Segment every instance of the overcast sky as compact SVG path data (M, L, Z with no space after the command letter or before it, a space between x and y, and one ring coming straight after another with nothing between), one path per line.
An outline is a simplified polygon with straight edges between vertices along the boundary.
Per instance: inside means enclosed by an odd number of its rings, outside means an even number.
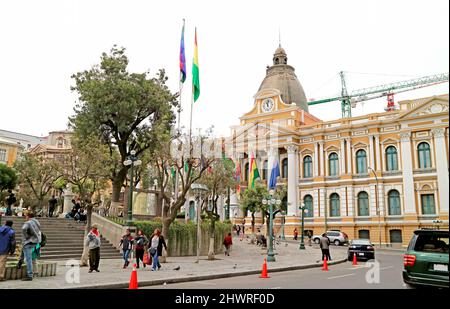
M45 0L0 1L0 129L36 135L47 135L49 131L66 129L68 115L72 115L76 97L70 90L72 74L89 68L100 61L101 52L108 51L115 44L125 47L130 61L129 70L135 72L150 70L152 75L164 67L169 77L169 86L174 92L178 91L178 61L182 19L187 19L185 40L188 75L182 98L183 109L182 122L187 128L189 121L194 26L198 27L198 37L201 95L194 108L194 127L206 128L214 124L217 135L229 133L229 126L239 123L239 117L253 108L253 98L265 75L266 65L272 64L272 55L278 45L280 28L281 44L288 54L288 63L294 67L308 98L319 98L340 94L339 70L348 71L346 84L350 90L437 73L448 72L449 62L449 0L310 1L282 0L179 1ZM311 113L325 121L340 118L340 102L310 107ZM448 83L397 95L395 100L448 93ZM384 110L385 99L376 101L369 101L353 110L354 115Z

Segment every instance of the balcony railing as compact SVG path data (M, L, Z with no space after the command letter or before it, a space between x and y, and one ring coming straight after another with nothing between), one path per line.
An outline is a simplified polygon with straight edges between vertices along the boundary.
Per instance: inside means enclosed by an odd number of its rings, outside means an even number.
M427 168L425 169L414 169L414 174L423 174L436 173L436 169L434 168Z
M382 176L400 176L402 175L402 171L398 170L394 170L396 171L384 171L382 172Z

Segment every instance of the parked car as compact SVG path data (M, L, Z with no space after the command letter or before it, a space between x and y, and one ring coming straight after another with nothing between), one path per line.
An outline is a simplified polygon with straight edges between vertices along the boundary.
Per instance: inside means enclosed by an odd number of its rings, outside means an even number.
M350 241L348 249L348 261L352 261L355 254L357 259L363 258L367 260L371 259L375 259L375 250L373 245L369 239L354 239Z
M327 231L326 234L328 238L329 238L331 243L337 246L342 245L348 243L348 235L342 232L336 231ZM317 244L321 243L320 242L321 235L313 235L312 238L313 241Z
M404 263L403 278L404 282L410 286L415 287L421 286L449 288L449 230L427 230L423 229L415 231L404 256Z

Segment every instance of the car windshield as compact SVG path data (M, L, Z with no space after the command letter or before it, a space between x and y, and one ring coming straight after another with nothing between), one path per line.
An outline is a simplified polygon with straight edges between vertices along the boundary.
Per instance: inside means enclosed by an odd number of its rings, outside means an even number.
M351 244L354 245L371 245L370 241L365 239L355 239L357 240L352 240Z
M414 251L424 252L443 253L449 253L449 235L423 234L419 234L415 246Z

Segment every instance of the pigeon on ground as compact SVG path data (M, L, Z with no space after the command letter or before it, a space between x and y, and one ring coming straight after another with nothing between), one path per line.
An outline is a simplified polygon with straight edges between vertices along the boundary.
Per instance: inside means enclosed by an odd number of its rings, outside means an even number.
M233 267L235 270L237 268L237 264L236 263Z
M286 243L285 246L286 247L289 245Z
M199 263L199 260L197 260L193 263Z
M180 271L180 266L177 266L177 267L172 270L178 271L179 269Z

